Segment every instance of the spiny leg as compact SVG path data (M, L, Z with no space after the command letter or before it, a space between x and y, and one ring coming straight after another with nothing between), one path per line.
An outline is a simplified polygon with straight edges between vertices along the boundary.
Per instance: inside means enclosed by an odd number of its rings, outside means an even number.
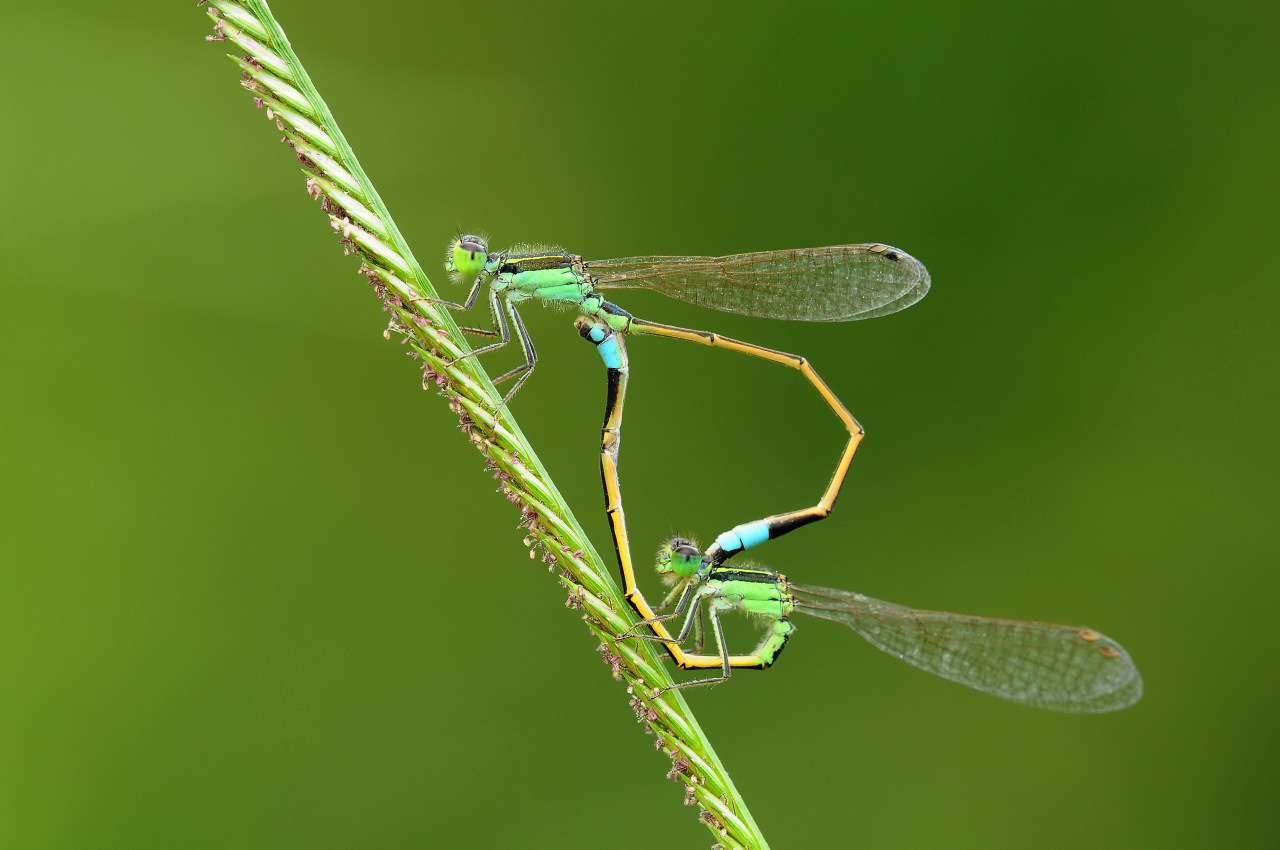
M700 655L703 651L705 647L705 635L703 617L703 606L699 605L696 611L693 632L693 655Z
M681 585L676 585L664 598L660 604L653 610L658 611L663 610L674 601L677 601L682 591Z
M483 284L484 280L483 276L477 276L473 286L466 300L462 303L458 303L435 297L420 297L412 299L415 302L424 302L446 307L453 310L468 311L473 307L480 289Z
M462 360L495 350L508 344L510 340L510 332L506 318L501 309L499 293L491 287L488 300L494 324L498 331L491 334L479 329L466 329L484 335L495 335L500 336L500 340L495 343L474 349L458 357L448 365L453 365Z
M506 309L514 325L521 348L525 359L525 363L510 370L492 381L495 385L520 374L520 376L498 405L493 409L495 413L503 408L532 374L538 360L537 352L520 315L511 301L506 300Z
M718 683L729 679L734 666L755 667L765 666L758 654L744 657L728 656L718 605L714 601L705 606L708 610L717 651L714 657L688 653L679 664L684 669L702 669L719 666L721 670L720 676L680 682L660 689L659 693L671 690ZM658 622L679 616L685 608L689 609L680 632L674 640L678 643L684 643L696 622L698 631L702 632L701 617L705 601L698 593L698 584L691 581L682 596L676 610L670 614L655 618ZM638 639L660 641L664 639L656 635L629 635ZM637 625L652 625L654 621L648 621ZM702 638L699 634L698 643L701 649ZM618 639L628 636L625 632Z
M617 636L616 640L622 640L634 637L641 640L661 641L671 639L656 635L634 634L635 630L643 626L651 626L662 623L687 615L679 633L673 640L680 645L687 639L695 615L701 608L701 602L697 595L698 585L692 581L687 581L675 609L671 612L659 615L639 622Z
M473 307L480 289L484 281L483 276L478 276L466 300L461 304L438 298L423 297L411 299L415 302L424 302L442 306L455 310L468 311ZM475 335L489 337L499 336L499 332L495 329L488 329L460 326L458 330Z
M480 288L484 283L484 277L477 277L475 284L466 300L461 303L456 303L439 298L413 298L414 303L420 302L433 303L452 310L469 310L475 306L477 294L480 294ZM486 328L465 328L458 324L458 329L463 333L474 334L478 337L497 337L497 330Z
M775 515L740 525L720 535L706 553L713 563L719 564L742 551L766 540L777 538L797 528L827 517L833 509L853 457L864 434L863 428L828 387L804 357L732 339L710 332L687 329L634 318L630 321L628 332L680 339L739 352L776 362L798 370L807 378L847 428L850 437L830 482L818 503L812 507Z
M496 385L520 374L518 380L494 408L495 414L505 406L532 373L538 359L536 350L520 315L510 299L502 299L498 291L491 288L489 296L490 311L497 331L469 328L460 328L465 331L490 336L501 336L499 341L470 351L456 358L451 364L495 350L509 344L511 337L510 325L514 325L524 358L524 363L493 379ZM475 299L469 297L468 304Z
M500 336L499 331L495 330L470 327L459 326L459 330L465 333L479 336L490 337Z
M727 652L723 630L717 606L713 603L708 606L713 635L715 640L721 675L718 676L679 682L662 689L664 691L714 684L728 680L731 675L731 671L734 666L758 666L758 659L756 664L744 665L733 665L733 659ZM696 656L700 658L711 656Z

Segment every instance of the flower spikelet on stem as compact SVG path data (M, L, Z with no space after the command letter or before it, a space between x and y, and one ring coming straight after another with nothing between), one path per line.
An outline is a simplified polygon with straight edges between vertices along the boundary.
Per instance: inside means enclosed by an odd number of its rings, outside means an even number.
M501 397L476 358L458 359L471 349L449 313L428 300L438 297L268 8L263 0L212 0L205 5L214 25L207 41L231 47L229 57L241 71L241 83L301 167L305 194L316 201L344 254L359 258L357 271L373 291L390 319L382 335L389 340L398 337L420 369L422 386L443 395L469 442L484 456L483 466L496 481L503 496L517 507L531 557L541 557L569 592L569 607L577 611L600 644L600 655L614 677L625 681L638 718L672 760L671 776L684 785L686 800L700 806L702 820L725 848L761 848L767 845L707 739L678 691L652 697L654 688L672 681L651 643L615 639L635 622L615 583L507 409L493 413Z

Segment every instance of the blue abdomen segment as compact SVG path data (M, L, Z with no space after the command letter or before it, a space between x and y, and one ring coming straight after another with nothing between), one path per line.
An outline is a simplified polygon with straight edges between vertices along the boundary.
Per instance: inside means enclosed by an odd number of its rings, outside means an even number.
M588 319L580 319L578 323L579 333L582 337L595 345L607 369L616 370L624 368L624 358L615 333L609 326L597 320L593 325Z
M770 537L769 524L765 519L736 526L732 529L718 536L715 542L716 547L727 557L738 552L767 541Z
M611 334L608 338L602 341L597 344L597 350L608 369L619 369L622 365L622 357L616 337Z

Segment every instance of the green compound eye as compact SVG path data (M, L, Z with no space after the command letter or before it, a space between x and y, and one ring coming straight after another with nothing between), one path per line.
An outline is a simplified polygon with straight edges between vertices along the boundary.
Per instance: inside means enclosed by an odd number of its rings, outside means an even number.
M681 538L674 538L660 549L657 569L659 573L674 573L681 577L688 577L697 573L702 563L702 553L692 542Z
M464 278L472 278L479 274L484 268L488 260L488 251L487 244L483 238L475 235L463 235L451 241L447 255L445 266L448 271L455 272Z
M693 576L701 566L701 553L696 550L689 552L678 550L672 552L672 568L677 575L684 577Z

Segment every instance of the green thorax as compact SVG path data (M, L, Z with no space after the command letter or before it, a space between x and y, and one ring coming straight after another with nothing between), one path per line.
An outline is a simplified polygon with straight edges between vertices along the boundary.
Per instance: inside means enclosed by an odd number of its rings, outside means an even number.
M763 619L767 623L764 633L754 652L761 667L771 666L784 648L795 628L789 617L795 606L785 576L768 569L712 567L708 569L701 591L709 598L710 604L721 610L737 610Z
M529 300L566 303L582 306L593 292L592 281L584 270L581 257L556 248L538 250L517 246L505 253L490 255L483 272L491 277L494 289L505 294L510 301L517 303Z
M788 590L786 577L772 570L732 567L713 567L708 570L704 583L704 595L711 597L724 610L734 609L771 619L780 619L788 617L794 609L794 601Z

